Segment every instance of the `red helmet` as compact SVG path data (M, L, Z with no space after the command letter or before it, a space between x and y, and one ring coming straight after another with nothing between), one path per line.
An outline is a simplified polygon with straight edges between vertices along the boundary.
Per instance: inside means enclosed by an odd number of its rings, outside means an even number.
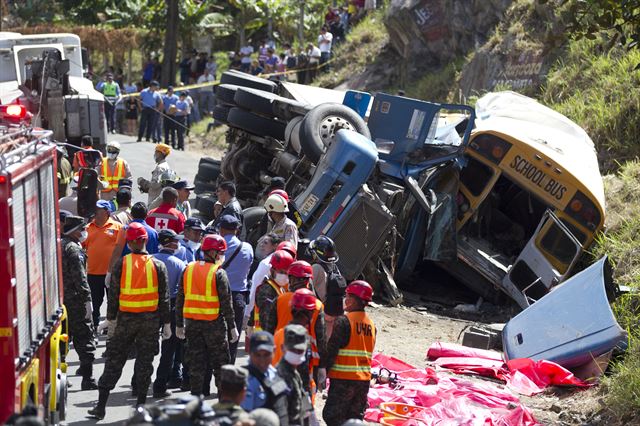
M148 235L146 229L141 223L137 222L132 222L127 227L125 236L127 241L135 241L141 239L148 240Z
M225 239L221 236L217 234L209 234L204 237L201 245L201 249L205 252L211 250L215 250L221 252L226 252L227 246Z
M285 190L279 189L275 189L268 194L268 196L275 194L282 196L287 202L289 202L289 198L288 194Z
M271 267L276 270L288 270L290 265L294 262L294 258L288 251L282 250L276 250L272 255L270 262Z
M295 291L291 299L290 304L290 308L297 310L306 310L311 311L315 310L316 306L316 298L313 292L307 288L302 288Z
M312 266L308 262L304 261L295 261L289 266L287 274L299 278L311 278L313 274Z
M281 241L276 248L276 251L281 250L282 250L286 251L291 254L294 259L297 257L297 248L292 242L288 241Z
M346 293L353 295L366 302L370 302L372 299L373 290L370 284L363 280L356 280L349 284L346 289Z

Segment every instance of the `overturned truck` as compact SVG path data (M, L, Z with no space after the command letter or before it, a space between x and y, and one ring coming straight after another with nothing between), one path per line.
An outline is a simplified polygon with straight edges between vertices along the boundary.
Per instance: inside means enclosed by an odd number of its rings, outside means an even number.
M384 94L371 95L361 92L342 92L288 83L277 83L233 71L225 72L216 91L215 119L229 126L227 133L228 150L220 165L220 178L236 181L239 201L247 208L258 205L272 176L283 176L302 223L300 230L302 237L312 239L324 233L334 239L340 253L340 267L349 280L362 275L382 287L394 303L401 299L393 282L410 280L417 265L425 261L435 262L485 299L496 301L505 294L524 309L570 275L578 261L604 223L604 192L593 143L582 129L563 116L526 97L508 92L489 94L479 100L475 109L465 105L440 104ZM264 210L253 207L245 217L247 240L256 240L257 223L264 215ZM216 182L200 179L200 188L212 189Z

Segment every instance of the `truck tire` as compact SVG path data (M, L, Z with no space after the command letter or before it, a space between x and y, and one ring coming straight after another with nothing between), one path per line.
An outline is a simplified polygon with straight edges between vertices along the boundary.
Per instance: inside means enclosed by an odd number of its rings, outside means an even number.
M198 172L196 176L199 180L207 182L216 182L220 173L220 165L212 164L205 164L207 163L199 165Z
M262 235L261 228L261 222L266 212L265 207L257 206L250 207L243 210L243 233L246 241L254 247L259 239Z
M307 104L291 99L282 97L278 97L273 101L272 105L273 115L278 118L288 121L296 117L305 115L313 108Z
M194 207L198 210L200 215L209 218L213 215L213 207L216 201L217 201L217 197L212 193L203 193L196 196L195 205Z
M221 84L215 87L215 94L216 104L225 103L223 104L234 105L234 97L237 90L239 86L230 84Z
M211 193L215 193L217 187L214 182L199 179L199 178L196 174L196 177L194 181L194 187L195 185L194 191L196 194L200 194L208 192Z
M333 103L325 103L317 106L307 113L300 127L300 139L302 151L307 158L315 164L319 161L322 155L334 140L338 130L343 129L353 130L369 138L371 137L370 132L365 122L355 111L341 104Z
M230 110L228 117L229 125L239 128L253 134L260 136L269 136L279 140L284 140L285 130L286 124L282 122L257 115L243 109L235 107Z
M211 164L215 165L220 166L221 162L221 160L206 156L205 157L201 157L199 162L199 166L203 164Z
M226 105L216 104L214 107L212 115L215 121L219 123L226 124L228 124L228 115L231 108L230 107Z
M258 77L253 76L245 73L238 73L226 71L222 75L220 80L221 84L230 84L244 87L248 87L268 92L275 93L277 89L277 83Z
M250 88L242 87L236 91L234 99L235 104L241 107L256 113L270 117L274 116L272 105L274 99L278 98L279 96L272 93Z

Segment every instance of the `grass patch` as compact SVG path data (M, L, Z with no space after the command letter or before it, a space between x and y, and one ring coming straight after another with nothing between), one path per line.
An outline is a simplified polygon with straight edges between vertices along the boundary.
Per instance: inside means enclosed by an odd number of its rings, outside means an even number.
M383 23L384 12L382 8L370 13L351 29L344 42L336 47L333 52L334 61L330 70L322 74L312 84L323 87L335 87L354 75L362 72L378 58L384 47L388 44L389 36Z
M443 103L450 102L454 102L456 97L456 91L451 89L453 84L457 79L460 71L465 63L465 59L461 58L457 60L449 63L438 71L428 73L418 80L408 85L405 90L406 97Z
M223 125L217 126L213 128L208 132L207 131L209 124L214 122L212 117L206 117L191 126L189 138L196 148L206 153L211 150L214 157L215 157L217 153L223 152L226 148L226 140L225 138L227 126Z

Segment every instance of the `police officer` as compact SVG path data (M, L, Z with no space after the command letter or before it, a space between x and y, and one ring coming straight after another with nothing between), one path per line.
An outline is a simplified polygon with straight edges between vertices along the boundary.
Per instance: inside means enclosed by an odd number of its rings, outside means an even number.
M228 419L230 425L234 425L238 422L243 422L249 419L248 414L240 405L245 396L248 373L245 368L228 364L222 366L220 370L220 380L218 383L218 394L219 402L212 406L219 424L226 424L226 419Z
M126 179L131 178L132 174L128 163L124 159L119 158L120 148L120 144L115 141L109 141L106 148L107 153L107 157L103 158L102 162L100 175L103 182L106 182L106 186L101 190L101 198L105 200L112 200L115 196L119 188L119 183L121 179Z
M335 319L344 314L343 305L345 291L347 284L346 280L342 275L336 263L339 257L336 251L335 244L331 238L321 235L311 242L309 247L313 260L313 281L314 289L319 299L323 302L324 306L326 325L326 338L329 339L332 332Z
M287 400L288 388L285 382L278 374L276 368L272 366L275 347L273 335L262 330L252 334L249 343L249 364L245 367L249 373L246 395L241 405L248 412L261 408L273 410L279 417L281 426L288 426L288 409Z
M365 307L372 299L372 288L366 281L356 280L347 286L344 306L346 313L336 319L333 332L327 346L326 364L330 381L328 396L323 413L323 417L328 426L341 425L348 419L363 419L365 410L367 406L367 397L371 376L371 361L376 339L376 329L372 321L365 312Z
M81 390L98 389L93 374L94 353L96 348L93 339L92 308L91 291L87 280L86 265L86 255L80 244L87 238L84 218L72 215L65 217L62 240L63 255L62 260L62 267L64 294L64 303L67 309L69 333L80 361L80 367L77 374L82 376Z
M185 261L188 263L197 260L202 260L202 253L200 249L201 242L205 228L201 220L195 217L186 218L183 234L183 239L181 240L181 244L185 249Z
M270 324L276 324L275 320L272 321L269 316L275 314L276 306L276 302L279 295L285 293L288 286L289 280L287 273L289 267L294 261L293 256L288 252L284 250L278 250L273 253L270 261L271 269L268 276L265 276L261 284L256 288L255 297L255 303L253 313L253 317L249 321L249 326L252 326L254 331L258 331L263 329ZM269 327L273 330L275 325Z
M161 175L165 172L171 169L166 159L171 152L171 146L161 143L156 145L154 153L154 158L156 165L151 174L151 180L148 180L140 176L137 181L140 191L144 193L148 193L148 204L150 204L159 196L162 189L162 186L160 182Z
M224 238L216 234L204 236L201 249L204 255L204 261L195 261L188 264L182 276L177 295L176 310L176 335L181 339L186 339L186 347L185 360L189 367L191 393L195 395L209 395L210 376L212 369L216 380L216 384L220 384L220 367L229 362L229 348L228 329L231 343L238 340L238 332L234 323L234 316L228 279L224 270L220 268L227 247Z
M130 350L135 346L137 354L134 370L136 385L133 391L137 396L137 406L145 403L153 369L153 360L159 349L158 338L159 324L164 324L162 328L162 339L171 338L170 309L167 285L168 280L167 269L161 261L150 256L145 250L147 233L143 225L133 221L126 230L127 243L132 252L116 262L112 272L110 289L108 294L107 315L106 325L109 337L107 344L109 355L106 360L105 369L98 383L99 397L97 404L88 414L99 419L103 419L110 391L115 387L120 376Z
M312 408L308 394L304 390L301 377L296 368L306 360L306 351L309 343L307 330L302 326L293 324L285 326L284 333L284 343L282 347L283 356L277 366L277 371L286 383L290 390L287 400L288 402L289 425L302 425L305 418Z

